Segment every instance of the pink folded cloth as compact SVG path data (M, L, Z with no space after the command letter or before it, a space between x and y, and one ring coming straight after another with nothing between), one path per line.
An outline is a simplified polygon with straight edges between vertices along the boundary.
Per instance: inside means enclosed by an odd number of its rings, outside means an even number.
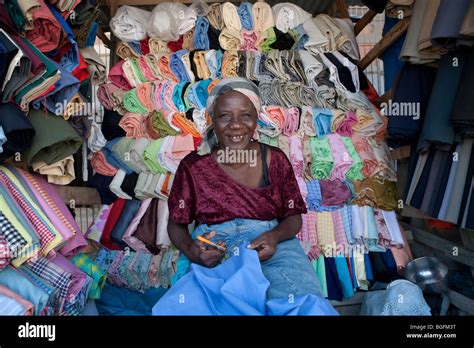
M241 40L242 44L240 48L240 50L250 51L254 51L257 50L256 43L258 40L258 35L255 31L251 31L243 30L241 33Z
M353 133L353 127L357 122L357 118L355 113L351 111L348 111L343 121L340 122L336 129L336 132L342 136L351 137Z
M148 137L146 130L146 116L136 113L127 112L121 119L119 123L120 127L125 130L127 138L143 138Z
M140 70L144 76L147 80L152 81L157 80L157 77L153 74L152 70L149 66L145 57L146 56L140 56L138 60L138 62Z
M148 83L142 83L136 90L137 96L141 104L150 112L154 111L154 94L153 87L154 89L154 84L150 82L146 82Z
M163 110L162 97L161 95L166 82L166 81L159 80L153 82L155 86L154 89L154 94L153 99L155 107L155 110Z
M62 33L62 27L43 0L38 0L41 7L32 12L34 28L26 32L26 38L42 52L48 52L52 51L58 47L61 41Z
M114 103L112 97L112 93L120 88L117 87L117 86L112 83L106 83L101 85L100 85L97 92L97 96L99 100L105 109L112 110L114 106Z
M290 136L294 134L298 129L299 123L299 109L295 107L291 107L287 109L286 108L285 121L285 125L283 130L283 134Z
M108 78L111 82L122 89L126 91L130 90L133 88L131 84L126 77L122 67L125 61L121 60L113 66L110 70Z
M378 168L378 163L372 148L365 137L360 135L359 133L354 133L352 136L352 141L356 150L360 157L363 163L362 173L366 179L371 177Z
M333 167L330 178L332 180L339 179L344 180L347 172L352 165L353 161L347 150L344 145L339 134L335 133L326 135L327 136L331 151L334 161Z
M98 151L93 154L91 160L91 165L96 172L102 175L107 176L114 176L117 172L117 168L114 167L108 163L102 151Z
M173 98L172 99L174 89L177 83L169 81L168 81L164 87L164 107L165 109L173 111L178 112L178 110L174 103Z

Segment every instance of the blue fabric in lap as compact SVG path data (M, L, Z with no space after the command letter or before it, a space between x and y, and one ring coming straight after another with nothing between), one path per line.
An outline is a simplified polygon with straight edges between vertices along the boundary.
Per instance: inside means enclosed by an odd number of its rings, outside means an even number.
M338 315L328 301L317 295L309 294L302 296L290 296L286 298L278 298L267 301L267 290L270 284L263 274L257 252L246 248L248 242L246 241L234 252L234 256L215 268L209 268L194 264L190 265L192 270L183 276L155 305L152 310L153 315Z

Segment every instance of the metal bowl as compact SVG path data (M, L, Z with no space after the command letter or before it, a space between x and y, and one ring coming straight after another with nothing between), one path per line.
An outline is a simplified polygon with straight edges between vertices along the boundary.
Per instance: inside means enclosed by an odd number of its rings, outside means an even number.
M409 262L405 269L405 278L410 281L418 285L424 292L432 294L442 294L448 291L448 281L447 279L448 269L447 265L442 262L437 258L433 257L421 257Z

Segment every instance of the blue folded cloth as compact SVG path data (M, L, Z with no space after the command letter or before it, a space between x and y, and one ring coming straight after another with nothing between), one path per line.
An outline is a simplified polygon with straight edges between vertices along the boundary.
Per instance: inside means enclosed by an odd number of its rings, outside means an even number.
M210 47L208 35L209 21L204 17L198 17L195 24L194 39L194 48L197 50L209 50Z
M242 27L247 30L253 30L253 23L252 8L252 4L248 2L242 2L237 11L241 22Z

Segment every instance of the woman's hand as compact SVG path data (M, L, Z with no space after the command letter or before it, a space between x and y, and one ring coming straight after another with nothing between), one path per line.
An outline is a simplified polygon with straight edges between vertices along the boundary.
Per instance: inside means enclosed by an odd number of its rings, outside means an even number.
M271 258L274 254L276 250L276 247L278 243L277 235L273 231L269 231L264 233L250 243L249 247L247 248L257 250L260 261L265 261Z
M205 243L198 240L194 240L192 244L184 252L187 258L193 263L199 264L206 267L212 268L219 264L222 259L224 258L225 254L224 252L215 248L209 246ZM214 237L216 233L213 230L212 232L206 233L202 235L205 239L210 239ZM219 241L215 243L225 248L225 243Z

